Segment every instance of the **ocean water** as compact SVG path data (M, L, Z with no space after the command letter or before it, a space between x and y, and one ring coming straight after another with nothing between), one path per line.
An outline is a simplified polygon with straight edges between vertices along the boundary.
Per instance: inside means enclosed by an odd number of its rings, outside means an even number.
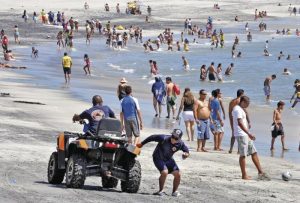
M149 75L149 59L157 61L161 77L171 76L174 82L180 85L181 89L188 86L196 93L201 89L205 89L209 92L214 89L220 88L225 98L235 98L236 90L242 87L255 105L266 106L263 88L264 78L273 74L277 74L277 79L272 82L272 100L271 107L275 106L278 100L284 100L287 104L294 91L293 83L296 78L300 78L300 65L299 50L300 38L293 35L288 36L255 34L252 42L247 42L245 33L239 35L240 43L235 50L243 52L241 58L231 58L231 48L235 35L227 33L224 29L226 42L224 48L211 49L207 39L196 39L198 43L190 43L190 52L167 51L164 45L161 50L150 53L143 50L142 44L130 40L127 48L120 50L113 50L105 45L105 38L93 37L90 47L86 45L84 39L74 39L75 48L71 50L57 49L55 42L46 44L36 47L39 51L39 59L30 58L31 47L19 47L15 50L19 56L15 62L16 65L25 65L29 68L23 72L32 76L35 79L27 82L55 89L64 89L76 98L89 102L93 94L101 94L104 98L105 102L115 109L119 109L119 103L115 94L116 89L110 90L99 89L101 82L101 78L106 77L118 78L125 77L133 86L142 84L148 89L149 93L153 79ZM199 71L202 64L209 66L212 61L216 65L222 62L223 74L230 63L234 63L233 75L229 77L223 77L224 82L203 82L199 80ZM142 108L146 126L161 129L171 129L179 124L175 122L163 119L153 119L152 101L139 97ZM73 59L71 86L65 88L64 81L61 65L61 58L65 50ZM85 53L89 54L92 64L92 77L85 77L82 68L84 64L83 57ZM270 156L268 148L270 139L268 136L257 141L257 148L264 155ZM275 156L299 161L299 156L296 150L292 150L284 154L275 154ZM183 71L181 56L186 57L190 65L191 71ZM265 44L265 40L269 40L269 46L268 51L273 55L268 57L263 56L263 51ZM224 146L228 146L231 133L226 133L224 139ZM283 77L282 73L284 68L288 68L292 75ZM281 50L286 56L278 62L277 56ZM297 143L293 140L286 143L296 148ZM300 109L298 105L292 113L299 115ZM229 125L226 125L225 132L230 132ZM288 54L292 56L292 60L285 59ZM191 42L193 37L187 36ZM180 126L184 130L182 122ZM179 38L178 33L175 37Z

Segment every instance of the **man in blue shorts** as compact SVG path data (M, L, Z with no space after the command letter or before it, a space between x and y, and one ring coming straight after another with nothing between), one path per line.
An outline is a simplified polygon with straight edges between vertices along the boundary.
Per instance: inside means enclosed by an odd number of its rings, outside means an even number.
M149 142L159 142L155 149L153 153L153 161L156 167L160 171L159 186L159 191L153 194L161 196L165 194L163 190L166 179L168 174L172 174L174 177L172 197L173 196L177 197L181 194L177 190L179 186L181 177L180 171L178 166L173 158L174 153L180 150L184 152L181 158L186 159L189 155L189 150L188 148L181 139L183 134L180 129L174 129L171 135L152 135L147 138L141 143L137 144L137 147L141 147Z
M208 152L205 148L206 140L210 139L210 135L209 132L210 128L211 111L209 103L206 99L207 93L203 88L199 93L200 95L200 99L195 102L194 109L194 114L195 120L197 124L198 133L197 140L197 145L198 143L197 150L199 152Z

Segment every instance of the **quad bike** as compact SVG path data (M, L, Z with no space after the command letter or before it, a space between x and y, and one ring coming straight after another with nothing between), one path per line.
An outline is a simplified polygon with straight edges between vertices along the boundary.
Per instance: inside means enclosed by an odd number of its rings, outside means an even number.
M116 188L120 179L121 183L121 188L122 192L135 193L139 190L141 179L141 167L139 162L135 157L140 154L140 149L128 143L127 139L122 134L120 121L116 119L109 119L103 118L99 123L96 134L89 131L84 134L67 132L61 133L57 138L57 151L52 153L48 165L48 182L51 184L62 184L65 175L66 177L66 186L70 188L83 188L86 176L98 176L102 178L102 184L103 188Z

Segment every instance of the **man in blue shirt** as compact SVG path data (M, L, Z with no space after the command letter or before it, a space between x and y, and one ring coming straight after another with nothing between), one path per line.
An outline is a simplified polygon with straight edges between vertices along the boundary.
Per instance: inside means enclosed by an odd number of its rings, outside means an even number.
M106 118L110 117L111 118L115 118L115 115L113 111L107 106L103 106L103 101L101 97L102 96L96 95L92 98L93 107L90 108L90 109L83 111L80 115L76 114L73 117L73 122L78 121L85 119L87 119L89 122L89 128L88 130L93 133L96 133L99 122L102 118Z
M224 128L223 130L224 123L222 119L221 112L221 107L219 99L221 94L220 89L215 89L217 90L213 91L213 98L210 103L211 107L211 111L212 111L211 115L213 123L214 144L214 150L218 150L221 151L222 149L220 147L222 139L224 132Z
M149 142L158 142L158 143L153 153L153 161L156 167L160 171L159 186L159 191L153 194L163 196L164 194L163 189L168 174L172 174L174 177L172 197L173 196L177 197L181 194L177 190L180 183L180 173L179 168L173 158L173 156L177 151L181 150L184 152L181 158L186 159L189 155L189 150L188 148L181 139L183 132L179 129L174 129L171 135L152 135L147 138L141 143L136 146L141 148L141 147Z
M126 96L121 100L120 121L121 120L122 127L123 131L125 128L127 138L129 143L132 143L132 136L134 136L135 137L134 142L135 146L138 142L139 144L140 129L142 129L143 128L142 117L139 105L138 100L131 95L132 94L132 90L131 86L126 86L125 89Z

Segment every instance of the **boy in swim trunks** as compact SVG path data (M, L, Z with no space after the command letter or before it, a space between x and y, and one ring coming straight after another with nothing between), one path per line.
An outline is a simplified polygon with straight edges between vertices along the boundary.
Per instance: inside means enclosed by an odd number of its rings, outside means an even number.
M264 92L266 97L266 101L268 102L270 101L271 89L270 85L273 80L276 79L276 75L274 74L271 76L266 78L264 82Z
M272 126L273 128L272 133L272 137L271 146L270 150L274 150L274 144L275 140L279 135L281 136L282 148L283 150L287 150L287 148L285 148L284 137L285 137L284 134L283 126L281 120L281 114L284 108L285 103L283 101L279 101L277 104L277 109L274 110L273 117L273 122Z

